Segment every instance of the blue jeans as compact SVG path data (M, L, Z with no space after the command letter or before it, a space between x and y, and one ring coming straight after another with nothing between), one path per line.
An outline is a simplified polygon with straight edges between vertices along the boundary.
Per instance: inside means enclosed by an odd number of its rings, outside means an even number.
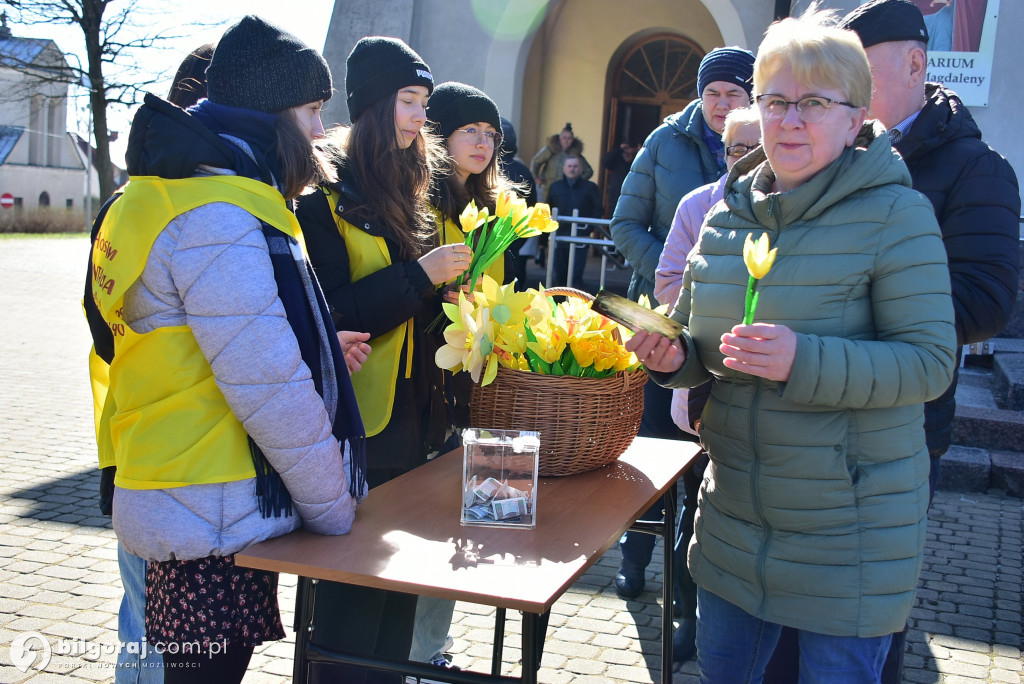
M778 641L782 626L755 618L733 604L702 588L698 588L697 650L701 684L761 684L766 666ZM799 662L799 684L877 684L880 680L883 665L891 640L891 635L866 638L832 636L798 629L800 657Z
M146 646L145 623L145 589L146 561L127 552L119 542L117 547L119 569L124 592L118 615L118 636L121 646L117 656L117 666L115 670L115 684L162 684L164 678L162 669L163 661L162 656L153 649ZM143 650L146 656L140 655Z
M455 605L455 601L427 596L420 596L417 601L414 626L409 656L409 660L419 662L430 662L443 657L443 651L450 629Z

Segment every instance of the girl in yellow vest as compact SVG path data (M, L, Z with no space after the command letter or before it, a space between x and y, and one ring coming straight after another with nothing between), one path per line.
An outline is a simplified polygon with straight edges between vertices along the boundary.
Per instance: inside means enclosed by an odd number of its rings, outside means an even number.
M498 193L513 187L499 171L498 160L502 137L501 120L497 106L485 93L472 86L456 82L446 82L437 86L430 98L426 114L432 131L443 140L448 156L448 163L442 166L433 183L431 200L442 244L457 244L465 239L457 218L472 199L478 207L487 207L493 216ZM452 666L444 654L451 646L449 632L455 601L422 596L418 600L412 645L409 660L431 663L444 669ZM472 382L468 374L444 372L445 386L454 426L467 427L469 416L468 403ZM485 271L499 283L505 281L505 261L500 259Z
M121 545L146 561L146 641L164 655L166 682L241 682L255 645L284 636L277 605L277 574L235 567L233 554L249 545L303 527L319 534L344 534L352 527L357 500L365 495L364 432L336 332L305 255L302 233L286 202L333 171L311 145L323 132L319 110L332 93L331 75L322 57L293 36L251 15L226 30L207 70L209 98L184 111L150 94L134 119L127 157L131 180L100 226L92 254L92 297L113 335L113 357L109 365L92 364L101 407L97 430L100 466L117 465L112 520Z
M367 436L367 480L372 488L418 466L441 447L450 428L440 372L433 360L439 341L425 329L441 310L440 289L467 269L471 251L463 244L441 245L427 196L432 171L444 154L438 140L424 131L426 103L434 87L429 67L402 40L374 36L358 41L347 60L346 88L351 127L334 132L328 140L338 179L298 202L297 214L309 247L309 253L337 327L369 333L372 352L353 381ZM315 624L310 638L315 645L393 659L405 659L409 652L416 596L321 582L311 589ZM396 676L315 664L310 668L311 681L396 681Z

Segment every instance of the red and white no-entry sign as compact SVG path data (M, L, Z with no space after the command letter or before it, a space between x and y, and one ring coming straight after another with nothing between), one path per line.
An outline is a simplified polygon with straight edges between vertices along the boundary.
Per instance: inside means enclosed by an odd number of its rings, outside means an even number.
M0 207L5 208L10 208L14 206L14 198L12 194L8 193L3 193L0 197Z

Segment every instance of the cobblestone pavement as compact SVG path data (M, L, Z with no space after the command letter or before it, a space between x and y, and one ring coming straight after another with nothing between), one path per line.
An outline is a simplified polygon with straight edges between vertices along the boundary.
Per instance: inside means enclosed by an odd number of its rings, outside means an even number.
M121 593L115 553L115 538L107 519L98 515L93 427L86 364L89 339L79 303L88 241L84 236L43 239L0 239L0 272L5 286L0 294L0 470L0 682L78 682L110 680L116 634L116 613ZM1023 682L1021 646L1021 501L994 491L977 496L940 492L934 506L917 605L913 612L906 681L918 683ZM618 559L615 549L592 568L553 608L540 680L544 682L660 682L660 561L652 565L653 576L641 601L623 602L615 596L612 583ZM459 603L453 628L455 664L487 670L493 622L489 608ZM44 633L57 650L91 648L98 659L57 654L43 673L31 667L26 674L10 665L10 640L28 631ZM246 683L282 684L290 678L292 641L264 645L253 658ZM518 672L519 623L511 614L505 653L505 673ZM288 626L294 601L294 577L282 577L281 603ZM694 663L689 663L674 681L697 682Z

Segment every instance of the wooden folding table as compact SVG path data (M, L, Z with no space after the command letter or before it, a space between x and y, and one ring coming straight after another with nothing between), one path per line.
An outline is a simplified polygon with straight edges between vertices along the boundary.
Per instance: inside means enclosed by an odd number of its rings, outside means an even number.
M438 680L458 682L517 681L500 675L505 610L523 611L522 682L536 682L549 611L556 600L630 528L665 537L662 682L672 682L672 545L676 504L674 483L699 454L699 445L682 441L637 438L625 453L611 465L582 474L539 480L536 529L499 529L460 526L462 449L451 452L372 490L358 509L356 521L349 535L330 537L299 531L251 546L235 556L238 565L300 576L300 615L309 610L317 581L324 580L496 606L497 616L491 674L441 670L422 663L394 662L326 650L310 644L305 629L296 635L294 682L306 682L308 662L349 663ZM633 523L663 494L667 502L664 523Z

